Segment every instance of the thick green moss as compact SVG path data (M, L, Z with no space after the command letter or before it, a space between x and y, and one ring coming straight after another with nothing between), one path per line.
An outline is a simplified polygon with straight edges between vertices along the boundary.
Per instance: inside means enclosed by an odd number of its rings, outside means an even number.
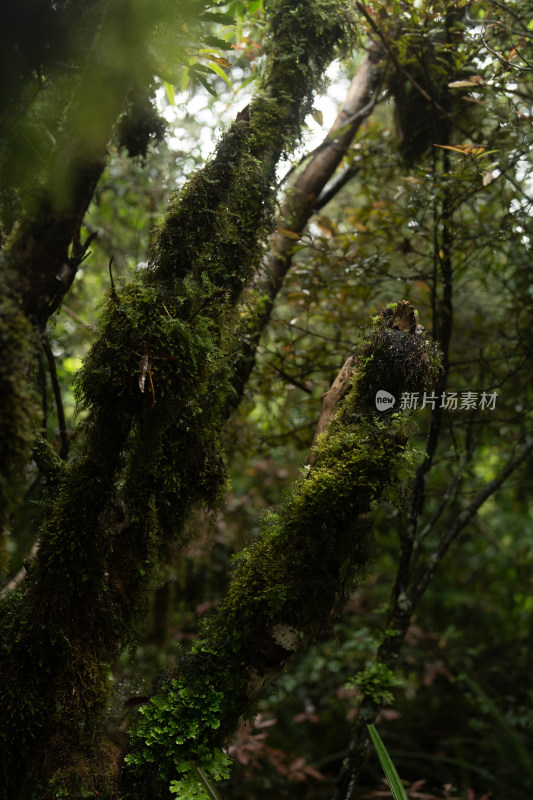
M349 582L367 566L369 547L369 533L366 515L388 486L397 482L411 463L408 449L409 421L407 414L375 411L374 399L377 388L397 393L430 389L437 377L438 353L420 332L406 333L391 328L392 318L386 309L377 319L359 353L350 388L338 413L316 443L314 461L284 498L280 506L266 516L260 538L239 556L228 594L195 643L191 655L183 658L178 670L164 681L164 688L150 700L132 732L132 749L128 758L131 774L140 786L160 791L183 770L180 765L206 761L236 727L240 714L248 712L258 692L270 681L292 652L312 640L328 621L332 608L339 604Z
M290 104L296 86L301 86L305 89L302 100L294 111L292 135L297 135L304 118L310 110L312 99L311 91L319 87L323 78L324 68L337 53L348 51L353 44L355 36L355 20L353 7L341 0L298 0L289 5L283 0L269 0L266 9L269 16L269 36L265 45L265 51L270 57L265 79L267 92Z
M151 568L171 538L181 535L184 521L196 503L215 503L221 492L226 476L220 434L234 403L234 369L227 353L237 345L233 338L234 312L241 292L258 264L261 240L271 227L276 165L282 152L294 141L316 84L350 25L351 13L340 1L312 0L293 4L276 0L269 8L271 31L259 93L248 114L234 123L221 140L215 157L172 202L155 239L150 266L139 280L110 295L103 314L101 334L84 363L79 380L79 402L87 409L85 451L63 470L42 536L36 563L21 595L7 605L1 643L8 654L0 676L0 734L5 759L21 769L2 776L6 796L18 797L28 772L43 797L67 794L75 799L97 785L95 773L99 724L106 703L108 669L126 639L142 605ZM201 687L184 693L181 679L169 695L174 712L188 698L201 705L202 691L210 704L227 686L228 672L220 673L219 653L229 647L216 635L212 653L196 677ZM190 739L204 762L215 729L203 718L202 726L211 732L205 740ZM243 677L235 677L236 698L246 696ZM225 716L226 695L213 712L218 719ZM166 760L174 768L175 752Z
M156 238L153 260L158 280L174 281L189 275L199 282L205 273L214 286L225 291L233 305L241 292L258 257L258 244L268 231L273 211L273 188L276 166L282 153L294 144L326 67L339 50L347 51L353 39L354 13L346 4L330 0L304 0L290 4L283 0L274 0L267 7L269 34L265 45L266 61L259 92L248 112L235 122L220 140L215 157L177 196L170 206Z
M22 473L31 452L34 435L33 422L36 406L34 395L30 389L32 364L34 359L34 336L30 325L17 302L11 298L6 286L2 284L0 288L0 350L2 354L0 361L0 384L2 388L0 395L0 438L2 445L0 452L0 537L2 537L7 515L16 506L23 483ZM0 572L7 566L2 538L0 544Z

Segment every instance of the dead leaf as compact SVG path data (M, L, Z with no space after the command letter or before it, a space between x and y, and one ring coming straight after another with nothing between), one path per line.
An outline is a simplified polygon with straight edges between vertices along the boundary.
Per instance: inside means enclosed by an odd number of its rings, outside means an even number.
M277 228L277 233L287 238L295 240L299 240L301 235L300 233L290 230L282 228Z

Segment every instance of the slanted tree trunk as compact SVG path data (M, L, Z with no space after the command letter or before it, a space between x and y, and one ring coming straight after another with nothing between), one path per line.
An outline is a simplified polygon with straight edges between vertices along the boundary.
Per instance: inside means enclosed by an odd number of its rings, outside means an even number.
M240 716L250 710L255 699L276 676L292 653L309 644L328 623L332 609L339 605L354 575L364 570L368 555L369 531L365 516L405 468L409 425L407 413L396 410L378 411L375 396L380 389L390 393L399 401L402 393L428 389L436 379L439 364L436 348L426 340L410 305L404 302L382 312L353 362L344 366L334 386L344 388L336 395L340 402L335 409L328 407L329 421L315 441L311 463L278 508L270 513L259 539L240 556L228 593L192 648L192 652L164 682L162 689L143 708L133 730L128 776L148 794L162 792L171 781L179 778L176 791L183 791L196 779L195 768L217 777L223 756L218 749L236 729ZM401 318L409 320L408 330L401 330L396 321Z
M29 162L10 173L9 162L17 158L3 152L1 163L2 207L10 219L12 206L17 209L16 224L0 226L0 346L4 355L0 362L0 381L4 389L0 394L0 533L19 496L22 470L31 458L36 436L42 432L34 430L38 404L35 388L36 357L47 322L71 286L92 238L82 241L81 234L83 219L105 165L107 147L133 81L151 80L146 43L160 18L154 13L147 27L136 24L133 7L122 9L119 56L114 52L111 66L106 47L112 39L115 21L111 12L111 4L97 1L61 10L64 35L68 30L68 55L61 50L61 57L43 38L41 58L56 61L55 70L64 68L70 77L56 76L58 87L41 86L39 90L56 98L53 133L48 130L49 120L41 123L49 149L34 146L22 136ZM22 91L21 107L16 106L17 92L11 89L23 78L29 81L29 73L6 82L7 102L0 107L0 133L3 147L19 147L18 117L24 117L30 101ZM106 83L105 101L96 108L86 107L87 97L94 97L94 87L100 80ZM135 53L139 66L134 69L124 59L126 52ZM57 9L43 8L43 17L60 17ZM20 42L9 42L15 64ZM27 199L25 181L31 183L32 197ZM12 21L7 11L6 32Z
M108 673L143 608L148 576L170 542L182 534L184 520L197 503L214 503L224 486L225 470L219 435L234 404L233 372L226 349L233 336L235 309L259 259L258 245L271 226L276 165L282 153L293 143L311 103L313 90L338 47L350 45L353 29L353 11L337 0L304 0L296 4L280 0L270 4L265 70L256 99L223 137L214 158L173 201L158 232L149 269L143 279L127 286L120 295L111 290L102 320L101 333L84 364L79 383L80 398L88 410L83 454L66 466L53 465L53 485L57 487L41 535L38 553L27 579L1 606L0 714L1 790L11 800L39 795L45 797L65 794L74 800L91 792L115 798L121 753L98 735L109 694ZM39 321L41 312L30 313L14 286L12 295L23 325L31 314ZM37 305L48 307L49 292L36 290ZM76 224L84 204L80 201L70 216Z

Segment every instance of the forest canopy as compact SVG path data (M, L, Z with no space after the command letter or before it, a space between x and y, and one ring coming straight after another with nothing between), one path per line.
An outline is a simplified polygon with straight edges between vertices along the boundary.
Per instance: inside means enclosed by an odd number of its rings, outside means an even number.
M533 18L524 0L382 1L290 0L157 0L8 0L0 30L0 646L0 796L12 800L101 797L110 800L305 798L340 800L400 796L384 777L368 728L375 724L411 799L526 800L532 796L533 517L530 492L533 458L531 410Z

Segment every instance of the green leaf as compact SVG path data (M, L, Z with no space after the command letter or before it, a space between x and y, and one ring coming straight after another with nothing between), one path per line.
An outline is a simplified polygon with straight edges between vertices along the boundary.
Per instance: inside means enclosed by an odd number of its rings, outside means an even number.
M235 19L231 14L220 12L207 12L200 15L200 19L204 21L211 22L215 22L226 25L231 25L235 24Z
M189 69L186 69L183 74L182 77L180 85L181 92L183 92L187 89L189 82L190 78Z
M217 95L216 91L212 88L208 82L201 74L197 73L196 72L195 76L198 80L211 95L216 96L218 96Z
M211 61L210 65L210 69L214 72L227 83L230 88L233 89L233 85L227 74L224 71L217 63Z
M203 42L208 45L216 48L222 50L227 50L231 49L231 45L227 42L217 37L209 35L203 36Z
M175 90L174 85L165 81L164 84L166 96L170 105L174 106L175 102Z
M317 109L313 109L311 112L311 116L319 126L323 126L323 113L321 110Z
M374 725L368 725L368 730L387 780L394 799L395 800L408 800L406 792L394 765L382 740Z
M196 63L190 67L190 71L196 73L200 72L204 73L208 73L211 71L209 67L205 65Z

